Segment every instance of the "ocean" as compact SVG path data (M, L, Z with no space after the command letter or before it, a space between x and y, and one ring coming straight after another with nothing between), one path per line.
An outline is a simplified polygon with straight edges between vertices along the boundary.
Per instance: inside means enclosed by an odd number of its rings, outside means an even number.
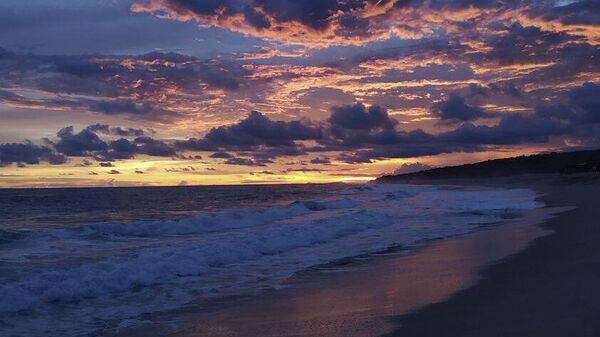
M217 300L240 296L259 296L266 291L280 287L294 273L349 257L391 250L408 252L433 240L462 235L510 221L515 213L541 207L533 191L526 189L470 189L417 185L383 185L308 184L302 185L49 189L30 189L0 190L0 336L58 336L107 335L128 327L148 324L171 312L192 308L198 310Z

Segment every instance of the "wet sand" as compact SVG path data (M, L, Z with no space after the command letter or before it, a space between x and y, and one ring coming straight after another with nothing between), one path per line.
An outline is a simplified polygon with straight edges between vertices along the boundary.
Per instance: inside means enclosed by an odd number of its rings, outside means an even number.
M418 329L422 327L429 328L435 319L441 318L434 313L426 313L429 308L440 308L445 301L451 301L488 280L488 270L481 281L481 271L485 266L510 264L515 253L527 251L533 239L554 236L551 229L538 226L545 221L557 221L560 217L550 220L550 215L566 211L562 202L555 202L545 195L543 199L554 207L533 211L528 217L461 237L437 241L409 255L395 254L371 257L336 268L331 266L303 273L292 279L285 289L268 292L259 298L241 301L215 313L197 316L184 322L172 336L190 337L199 336L378 336L386 334L404 336L448 336L444 331L434 329L422 335ZM519 274L511 274L513 278L520 279ZM514 183L505 183L509 187L516 187ZM413 329L407 333L399 328ZM405 325L405 320L410 321L412 325ZM421 315L429 315L424 321Z
M596 175L566 176L519 177L487 181L455 182L462 184L490 184L496 186L528 186L543 194L542 200L549 206L575 206L575 208L547 221L543 227L554 232L536 240L529 248L496 265L490 266L483 271L481 280L474 286L454 296L448 301L426 307L410 315L396 318L397 330L386 336L419 337L439 336L484 337L536 336L557 337L600 336L600 176Z

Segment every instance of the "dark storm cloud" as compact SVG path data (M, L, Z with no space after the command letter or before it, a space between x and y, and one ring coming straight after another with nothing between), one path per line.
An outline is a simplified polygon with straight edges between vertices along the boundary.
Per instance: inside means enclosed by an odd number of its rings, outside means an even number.
M479 146L468 146L457 144L450 144L429 143L425 144L416 144L408 146L402 146L401 144L382 146L375 148L353 151L343 152L338 158L338 160L351 164L366 163L370 163L374 160L379 160L393 158L409 158L436 155L445 153L464 152L473 152L482 150L483 148Z
M330 0L312 1L274 0L254 0L255 4L261 7L275 18L277 22L296 21L315 29L323 29L329 25L328 18L333 14L339 11L346 12L350 10L359 8L363 6L365 2L356 0L344 1Z
M344 51L350 52L350 56L340 57L338 60L326 62L325 65L336 68L351 69L358 64L375 61L395 60L405 58L416 57L423 59L447 58L452 60L456 59L456 55L463 55L470 49L462 43L459 39L445 36L432 38L425 38L409 42L403 41L400 45L394 46L375 48L361 48L354 50L350 47L342 47ZM459 61L464 62L464 60Z
M31 165L38 164L41 162L46 162L54 165L63 164L67 161L66 156L56 153L51 147L36 145L30 142L25 142L23 143L8 143L0 144L0 167L15 163L16 164L27 164Z
M217 59L212 59L204 60L194 57L176 53L170 53L153 52L129 58L134 61L139 60L145 62L128 69L137 80L142 79L152 80L159 76L164 77L166 83L174 84L183 89L190 88L194 89L198 88L198 80L207 84L211 87L228 90L235 90L239 88L244 78L252 73L246 69L242 68L240 64Z
M281 121L273 121L257 111L252 111L249 116L238 123L232 125L213 128L201 139L192 139L182 142L178 142L178 147L182 149L199 150L236 149L241 151L262 146L270 147L285 146L292 147L296 145L295 141L319 139L322 135L322 129L302 121L293 121L289 122Z
M596 123L600 123L600 84L594 83L586 83L580 87L577 87L569 91L567 100L565 103L542 106L537 108L536 113L543 117L552 118L577 124Z
M128 128L116 127L112 127L106 124L101 124L96 124L90 125L85 128L93 132L100 133L108 135L114 135L124 137L138 137L146 135L148 133L153 134L155 131L151 129L144 129L134 128L126 127Z
M131 159L140 154L159 157L170 157L175 156L177 152L174 146L163 141L154 139L150 137L136 137L133 141L123 138L110 142L108 150L100 151L94 154L96 158L103 160Z
M600 85L596 83L585 83L558 96L549 104L538 107L534 114L518 114L498 115L498 122L494 125L478 125L472 121L489 115L480 109L467 105L461 97L455 95L437 107L439 116L443 120L456 120L463 123L453 129L436 133L427 132L421 129L399 130L397 123L384 108L374 105L368 107L360 104L332 107L330 118L318 124L303 120L287 121L275 121L258 112L254 111L237 123L211 129L204 137L172 142L139 135L133 139L122 138L110 141L102 140L97 134L115 135L115 128L102 124L92 125L76 133L71 126L64 128L57 133L58 141L48 143L56 148L38 147L30 143L24 145L2 144L2 162L34 164L44 160L53 163L65 162L66 156L86 156L109 162L120 159L128 159L141 155L177 158L180 151L214 151L210 158L223 159L223 163L230 165L263 166L274 162L277 158L327 152L334 153L339 160L349 163L366 163L376 160L390 158L408 158L458 152L471 152L524 144L540 144L549 142L554 137L574 137L582 140L582 144L590 144L598 138L597 134L600 128ZM329 159L318 157L311 160L311 164L330 164ZM31 158L23 157L29 147L33 149Z
M588 73L598 73L600 70L600 48L591 45L587 43L567 43L558 50L555 54L552 65L538 69L530 73L526 76L516 80L516 82L525 84L530 83L534 84L541 83L556 83L558 84L575 79L581 74Z
M96 133L110 134L110 126L106 124L102 124L98 123L96 124L90 125L85 128L88 130Z
M326 131L326 136L317 141L326 147L320 151L350 149L368 145L385 145L403 143L425 142L431 140L432 136L418 129L410 132L397 131L394 127L398 122L390 117L385 109L379 106L374 105L368 108L361 104L337 107L333 108Z
M544 31L537 27L525 27L516 23L510 26L497 28L501 35L493 35L487 38L486 43L491 50L483 55L486 60L492 60L502 65L506 65L548 61L554 59L560 51L559 45L574 38L565 33L559 33Z
M20 96L15 93L4 90L0 93L0 100L17 100L28 105L87 110L109 115L124 114L151 119L161 119L180 116L177 112L161 108L157 97L164 97L166 89L173 94L199 94L208 89L218 89L233 91L241 87L251 72L237 63L218 60L203 60L193 57L175 53L162 53L156 52L135 56L119 56L91 55L73 56L59 55L49 56L19 53L0 50L0 87L30 89L40 90L49 94L63 96L44 99Z
M127 139L121 138L110 143L110 149L96 154L96 158L97 157L103 160L130 159L134 157L138 153L138 149L137 145L133 142Z
M374 78L366 78L360 82L369 82L375 80L378 82L392 83L425 80L452 81L466 81L474 78L474 73L470 66L466 64L427 64L429 65L415 67L409 71L402 71L394 69L387 69L383 74L383 76Z
M358 130L346 129L342 132L333 131L328 133L328 137L318 140L322 146L318 151L335 151L342 152L337 159L350 163L363 163L370 162L374 159L397 158L408 158L456 152L470 152L483 150L487 146L498 146L548 142L551 136L569 135L573 130L571 124L538 116L527 116L515 114L502 117L496 126L477 125L467 122L452 130L435 134L418 129L410 131L401 131L394 129L374 129Z
M89 60L90 56L45 56L10 52L0 50L0 85L7 87L19 86L26 88L34 88L53 93L78 94L94 93L101 95L117 95L119 90L102 79L104 74L108 76L108 71L93 63Z
M328 158L322 157L318 157L311 160L310 163L315 164L330 164L331 162Z
M330 67L350 70L363 63L412 58L417 60L428 59L445 59L447 64L431 64L423 66L417 66L409 71L386 69L381 76L368 76L361 78L358 82L386 82L395 83L404 81L429 79L441 81L463 81L476 77L471 67L482 66L487 68L497 66L545 64L549 66L536 68L530 73L517 76L515 80L519 87L529 83L559 83L575 78L581 73L597 72L600 67L600 49L596 46L592 45L583 37L578 35L514 23L504 24L493 21L484 23L489 30L486 34L471 31L470 27L459 27L456 34L418 39L411 42L403 41L396 46L388 41L391 46L386 47L381 43L371 43L367 49L348 46L327 48L330 54L337 55L334 51L343 50L336 59L321 63ZM473 48L470 43L485 43L485 48Z
M79 133L74 133L74 128L70 126L62 129L57 133L58 141L54 145L59 152L69 156L90 156L91 152L107 150L108 148L108 144L99 138L97 134L90 130L86 129L81 130Z
M272 28L277 29L277 25L289 22L296 22L316 30L323 30L330 25L330 17L339 11L347 11L363 7L365 2L361 0L340 1L334 0L306 1L282 0L224 0L218 1L188 0L164 0L159 2L164 6L179 14L192 13L202 18L224 21L234 16L241 16L246 24L259 30ZM152 0L138 0L137 4L144 5L151 4Z
M112 127L102 124L91 125L76 133L71 125L60 130L57 134L58 142L47 141L60 153L67 156L78 157L93 157L99 160L109 161L121 159L130 159L140 154L161 157L168 157L175 156L177 152L174 146L164 141L158 140L147 136L143 136L143 130L128 128ZM124 134L127 136L132 136L141 135L132 140L122 138L109 142L100 138L97 133L116 135Z
M582 86L571 90L569 97L570 102L574 107L577 118L583 122L600 123L600 84L594 83L586 83Z
M310 150L300 143L294 143L294 145L284 146L280 146L268 147L262 146L254 148L248 151L239 151L237 155L251 157L257 162L263 164L272 163L276 158L297 156L306 155L308 152Z
M600 24L600 4L595 0L581 0L569 3L562 6L556 6L551 8L547 8L545 12L541 12L544 18L550 20L559 20L563 23L568 24L573 24L596 25Z
M385 38L399 30L403 33L421 35L424 31L441 29L452 30L448 25L466 30L475 25L485 21L482 17L500 14L511 9L524 8L531 16L538 17L546 15L550 20L552 15L557 16L585 17L585 20L572 20L568 22L592 22L597 10L595 5L582 3L556 8L553 1L513 0L498 1L486 0L431 0L425 1L403 0L331 0L309 1L279 0L136 0L132 8L134 12L152 13L156 16L184 21L194 20L201 25L212 26L265 38L308 44L355 43L359 41L371 41ZM453 22L452 17L442 21L437 17L429 18L428 14L444 16L465 10L478 10L480 15L466 18L460 22Z
M420 138L429 140L425 141L415 141L405 137L396 137L396 146L385 145L380 148L376 147L372 150L360 152L360 157L364 159L377 159L398 157L404 158L455 152L470 152L482 150L484 146L513 145L531 143L543 143L548 141L549 137L564 135L571 131L569 126L555 121L536 118L531 118L519 115L505 116L496 126L475 125L470 123L463 124L454 130L437 134L423 134Z
M477 84L470 84L466 91L466 96L471 97L479 96L483 96L490 97L496 94L508 95L515 98L523 97L523 93L522 89L518 87L514 82L508 81L504 81L500 82L490 83L485 86Z
M18 101L23 99L23 97L12 92L11 91L3 90L0 89L0 102L13 102Z
M332 108L332 113L329 119L329 122L333 128L339 127L345 129L355 130L386 129L392 129L398 122L390 118L385 110L378 106L374 105L367 109L363 104L358 103L358 104L351 106L341 106Z
M333 108L325 138L318 140L322 147L309 149L313 151L331 151L342 152L337 159L349 163L360 163L369 162L373 159L422 156L456 151L474 147L470 145L444 144L438 140L437 136L418 129L410 131L399 131L394 128L397 122L390 118L386 110L377 106L372 106L368 109L360 105ZM373 115L377 118L364 118L371 115L366 112L370 110L378 112ZM364 119L359 123L355 123L357 111L359 117Z
M174 156L176 152L175 148L171 145L159 140L149 137L137 137L134 141L138 149L138 153L153 156L163 157L167 157Z
M152 105L146 102L141 103L130 100L117 100L113 101L103 101L90 104L90 111L98 112L109 115L118 114L128 114L141 115L150 113L156 110Z
M433 115L437 117L444 122L453 123L458 122L471 121L482 118L494 117L494 115L478 107L468 105L462 97L452 92L447 100L434 106L432 110Z
M230 158L225 160L224 163L228 165L251 166L266 166L265 162L258 161L254 159L249 158L245 158L235 157L234 158Z
M408 0L406 1L399 1L398 6L405 6L409 4L414 6L429 5L433 9L440 9L445 8L457 10L471 7L476 8L483 8L483 9L492 7L497 8L510 8L520 3L523 4L531 1L515 0L504 0L500 1L496 0L436 0L422 1Z
M553 120L530 117L519 115L510 115L502 118L498 124L494 126L476 125L469 123L464 124L454 130L437 135L436 139L443 142L464 144L485 145L511 145L529 143L542 143L547 142L549 137L566 134L570 131L570 127L562 123Z
M219 158L224 159L230 158L234 157L230 154L226 152L216 152L211 155L210 154L210 158Z
M336 35L350 37L355 36L368 35L369 21L368 19L362 18L356 15L347 13L341 16L339 20L339 27L336 31Z

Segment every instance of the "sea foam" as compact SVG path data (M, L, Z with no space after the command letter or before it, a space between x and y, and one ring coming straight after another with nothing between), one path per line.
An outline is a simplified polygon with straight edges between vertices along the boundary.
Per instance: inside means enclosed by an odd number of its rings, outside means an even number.
M467 190L405 185L369 185L349 188L329 194L318 200L301 200L284 205L265 208L226 210L174 220L124 224L89 224L77 228L51 229L24 236L16 232L2 236L11 240L0 252L3 273L0 277L0 311L7 321L17 326L20 319L36 317L66 335L78 330L84 334L102 326L117 326L126 319L135 321L141 315L158 307L162 310L176 309L189 303L201 303L205 299L234 294L251 294L266 288L275 287L295 272L346 257L380 251L392 246L411 248L429 240L465 234L477 229L483 224L502 222L505 214L539 207L533 192L525 189L507 190ZM56 318L57 308L78 317L93 309L95 319L67 320Z

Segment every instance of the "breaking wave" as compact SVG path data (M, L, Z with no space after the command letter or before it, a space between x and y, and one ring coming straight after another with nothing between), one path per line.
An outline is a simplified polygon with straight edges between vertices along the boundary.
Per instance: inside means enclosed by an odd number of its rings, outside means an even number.
M151 308L175 309L191 302L233 293L253 293L264 288L275 287L295 272L346 257L383 250L390 246L415 247L427 240L460 235L476 230L479 225L500 222L506 213L539 207L531 190L444 190L429 186L377 185L343 190L324 196L322 200L297 201L286 205L263 208L230 210L173 220L125 224L92 224L74 228L44 230L28 235L16 232L0 231L0 243L6 243L0 251L1 262L19 263L19 270L4 266L0 278L0 312L17 319L23 310L34 311L41 317L48 318L57 305L77 313L91 307L95 308L95 318L105 322L122 318L125 312L129 318L138 317ZM97 322L90 321L86 329L91 331ZM71 331L72 327L65 327L65 332Z

